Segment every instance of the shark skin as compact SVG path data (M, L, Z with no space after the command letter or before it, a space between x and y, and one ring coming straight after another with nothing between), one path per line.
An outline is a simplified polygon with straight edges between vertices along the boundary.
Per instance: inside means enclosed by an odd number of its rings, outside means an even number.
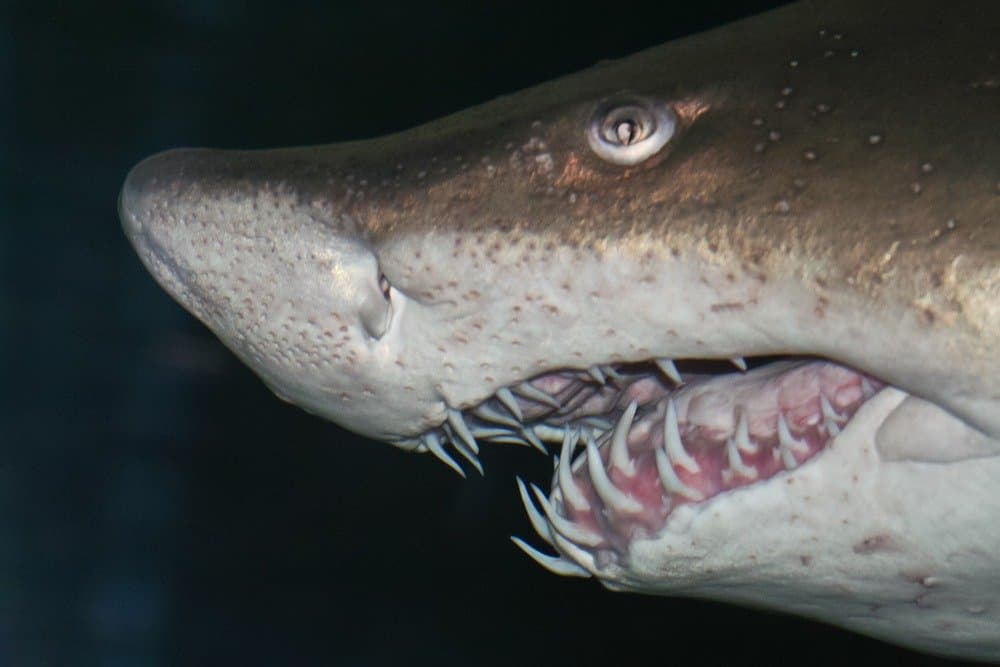
M1000 662L1000 158L1000 4L856 1L799 3L602 65L391 136L326 146L257 151L178 149L150 157L130 172L119 200L124 230L154 278L284 399L366 436L436 456L462 474L488 442L559 448L550 492L518 483L544 552L516 540L529 556L558 574L595 577L610 589L713 599L800 614L929 653Z

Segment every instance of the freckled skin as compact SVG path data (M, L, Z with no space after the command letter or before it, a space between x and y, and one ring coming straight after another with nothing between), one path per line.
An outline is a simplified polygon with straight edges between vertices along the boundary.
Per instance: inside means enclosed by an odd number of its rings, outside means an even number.
M606 563L600 577L612 588L712 596L814 616L934 652L1000 657L1000 640L988 625L997 619L995 573L993 523L1000 427L1000 101L999 3L975 2L825 2L798 4L517 93L397 135L336 145L254 152L183 150L157 155L133 169L121 197L125 230L154 276L283 397L363 434L413 448L421 435L445 422L447 409L478 406L500 389L552 370L631 361L792 354L826 357L884 380L898 392L880 403L883 421L868 418L831 451L782 484L748 486L745 494L722 497L700 516L676 513L661 539L628 545L624 561ZM879 469L876 434L903 396L925 398L934 419L952 420L980 458L956 454L963 467ZM660 152L633 167L610 164L592 153L585 132L594 112L625 92L668 106L676 118L675 133ZM965 637L922 635L909 598L915 579L898 576L899 568L932 570L955 601L988 589L988 599L969 602L978 624ZM928 489L948 489L934 515L913 504ZM945 524L957 517L971 539L952 546ZM963 628L964 607L934 621ZM935 455L948 462L949 442L934 443ZM883 620L867 624L868 604L877 606Z

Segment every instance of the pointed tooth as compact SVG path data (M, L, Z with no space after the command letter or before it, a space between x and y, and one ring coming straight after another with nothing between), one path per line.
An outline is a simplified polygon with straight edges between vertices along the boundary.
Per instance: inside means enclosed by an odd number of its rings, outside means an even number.
M544 517L537 509L531 499L526 486L523 482L520 477L516 477L516 481L519 493L530 521L537 534L551 546L554 546L550 528Z
M577 485L572 475L571 466L573 450L579 437L579 433L572 429L567 429L563 440L560 457L562 463L558 470L558 485L565 499L570 506L579 511L590 511L590 503Z
M467 446L463 443L457 440L453 440L452 444L456 449L477 471L482 477L484 474L484 470L481 463L475 454L467 449Z
M748 454L757 454L759 446L750 439L748 421L745 410L740 410L740 413L735 435L736 447L741 451Z
M839 420L841 419L840 415L836 412L825 395L821 393L820 398L821 411L824 418L824 425L830 437L836 437L840 432Z
M861 381L861 385L863 397L867 400L873 396L875 392L872 386L870 381L866 377L862 377Z
M726 449L727 461L730 469L735 473L748 479L756 479L757 475L756 469L745 465L741 458L734 438L727 439Z
M530 445L547 456L548 455L548 451L544 443L540 440L531 427L523 427L520 432Z
M680 435L676 409L673 399L668 399L666 415L664 422L664 436L666 452L671 462L682 467L689 472L696 474L700 472L700 467L695 459L686 452Z
M642 509L642 505L616 487L608 476L603 466L597 447L592 438L586 437L586 451L588 471L596 493L612 510L618 513L639 513Z
M515 432L506 428L480 427L472 427L472 434L477 440L484 439L493 439L491 438L515 435Z
M553 532L553 537L556 543L556 548L563 557L573 562L589 572L594 573L596 566L595 560L592 554L557 532Z
M748 367L746 362L744 358L740 356L736 356L730 358L731 363L735 366L742 372L746 372Z
M479 449L478 444L465 422L461 412L453 408L449 408L447 417L449 423L457 434L474 453L479 454Z
M592 366L586 371L590 376L600 384L606 384L606 378L602 372L599 366Z
M660 370L673 382L677 385L683 384L682 378L676 367L675 363L670 358L655 358L655 363Z
M782 446L779 449L780 458L784 466L787 470L791 470L795 468L799 465L797 460L790 449Z
M603 536L575 523L559 514L548 499L536 485L532 484L531 488L549 523L555 531L574 543L589 547L595 547L605 543Z
M794 438L791 434L783 416L779 411L778 420L779 448L780 457L785 468L790 470L800 465L794 455L795 452L803 453L802 447L808 452L808 446Z
M820 396L820 404L822 413L825 418L837 421L841 420L842 416L835 410L825 395L821 393Z
M450 423L445 423L445 431L448 436L453 447L468 461L471 463L482 476L484 473L483 468L477 457L476 452L472 451L464 441L453 432Z
M430 452L437 458L464 478L466 477L465 473L457 463L447 452L444 448L438 435L436 432L429 432L423 436L422 442Z
M783 415L779 411L778 418L778 429L779 441L782 447L786 447L796 453L805 454L809 452L809 445L793 436Z
M519 422L523 422L524 418L523 414L517 400L509 389L505 387L498 389L495 395L498 399L511 413Z
M523 446L532 446L528 440L515 434L509 434L509 435L490 438L489 442L493 443L508 444L513 444Z
M544 423L535 425L532 427L536 435L544 442L561 442L564 436L565 431L565 427L549 425Z
M591 573L578 565L561 557L547 555L539 551L516 536L511 536L511 541L516 545L533 560L551 573L563 576L573 576L587 578L592 577Z
M558 409L561 405L558 400L546 392L535 387L528 382L523 382L513 388L513 392L531 400L548 405L553 408Z
M637 401L632 400L615 425L611 440L610 464L631 478L636 474L636 469L628 450L627 439L638 406Z
M515 428L520 428L521 423L509 416L500 413L484 403L472 409L473 414L487 421Z
M691 501L698 502L704 499L700 491L692 488L682 482L677 475L662 449L656 448L654 452L654 459L661 483L664 489L668 492L677 494L683 496Z

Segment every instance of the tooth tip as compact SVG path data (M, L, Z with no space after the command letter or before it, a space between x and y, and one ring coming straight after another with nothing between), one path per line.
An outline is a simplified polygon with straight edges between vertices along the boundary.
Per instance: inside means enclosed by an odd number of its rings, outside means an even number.
M539 551L520 538L513 536L509 536L512 542L533 560L547 570L555 574L566 576L575 576L588 578L592 575L587 571L578 565L562 558L548 555Z

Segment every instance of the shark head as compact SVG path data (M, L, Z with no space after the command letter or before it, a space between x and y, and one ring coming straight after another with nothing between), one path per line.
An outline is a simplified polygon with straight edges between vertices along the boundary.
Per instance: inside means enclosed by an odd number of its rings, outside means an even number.
M550 492L518 483L530 518L550 555L515 539L538 563L560 574L594 576L613 589L711 598L788 610L926 651L1000 659L1000 163L1000 49L990 28L999 18L995 5L969 3L942 17L927 3L806 2L606 64L395 135L337 145L264 151L174 150L148 158L130 172L119 201L125 232L155 278L283 398L366 436L436 456L460 473L488 442L559 448Z

